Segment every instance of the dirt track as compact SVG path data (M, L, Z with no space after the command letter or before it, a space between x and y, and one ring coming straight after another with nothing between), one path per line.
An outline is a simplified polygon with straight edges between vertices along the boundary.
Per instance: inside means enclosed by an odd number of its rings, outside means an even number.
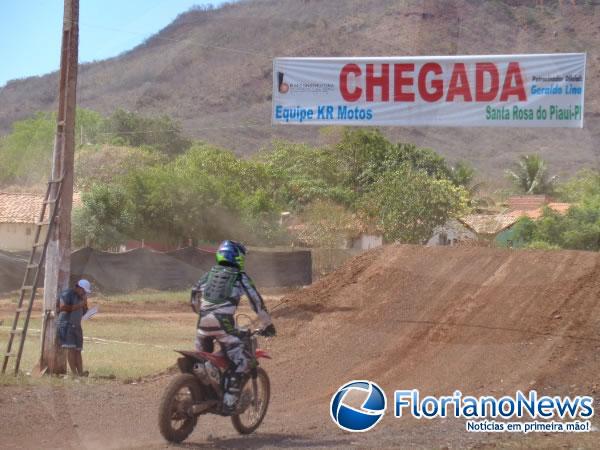
M275 359L265 365L272 379L273 397L268 416L258 433L249 437L238 437L227 420L214 417L203 418L185 446L291 448L323 447L482 448L529 446L541 448L596 447L598 432L571 435L549 434L466 434L462 420L409 421L388 416L372 431L357 436L339 431L327 416L330 396L343 383L354 378L371 379L388 391L417 388L427 394L451 394L456 388L467 394L513 394L518 389L552 395L580 394L598 397L600 385L600 254L575 252L523 252L486 249L453 249L392 246L357 257L333 275L284 298L287 304L273 312L281 336L266 344ZM69 448L164 448L156 426L157 399L167 379L160 378L136 385L110 383L67 388L60 386L0 387L0 418L3 448Z

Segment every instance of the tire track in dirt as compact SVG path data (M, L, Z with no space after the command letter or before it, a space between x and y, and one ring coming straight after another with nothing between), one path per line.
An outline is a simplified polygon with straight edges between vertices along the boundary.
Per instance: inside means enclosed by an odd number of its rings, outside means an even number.
M472 434L464 432L464 423L456 420L419 422L398 420L388 414L374 431L360 436L344 434L331 423L328 412L330 396L343 382L360 377L379 382L388 393L401 388L419 388L423 393L448 394L459 388L464 394L514 394L515 389L529 390L534 388L546 394L594 394L600 359L600 254L564 251L515 251L478 248L430 248L394 245L365 253L349 261L336 272L282 299L282 305L273 314L280 336L262 343L275 359L264 363L272 381L272 403L265 422L257 434L244 438L236 436L227 420L204 416L185 447L230 448L351 448L431 448L450 447L501 448L596 447L596 434L536 436ZM156 428L157 400L168 378L160 377L135 386L112 383L76 386L55 395L49 387L0 387L1 408L0 421L13 431L15 443L29 449L42 442L19 417L33 423L55 416L56 407L44 411L40 404L47 402L69 409L73 423L63 427L69 448L165 448ZM22 391L33 391L22 403L4 400ZM46 430L47 448L61 448L59 440Z

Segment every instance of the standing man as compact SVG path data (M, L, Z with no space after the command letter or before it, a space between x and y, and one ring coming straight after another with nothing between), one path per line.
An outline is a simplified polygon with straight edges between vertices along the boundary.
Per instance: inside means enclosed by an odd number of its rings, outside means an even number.
M59 342L62 348L67 349L67 360L72 373L77 376L88 376L89 372L83 370L82 358L81 353L83 345L83 334L81 324L82 317L87 311L87 295L91 293L91 285L88 280L82 279L76 283L75 287L66 290L61 293L59 301L59 313L57 323L57 330Z

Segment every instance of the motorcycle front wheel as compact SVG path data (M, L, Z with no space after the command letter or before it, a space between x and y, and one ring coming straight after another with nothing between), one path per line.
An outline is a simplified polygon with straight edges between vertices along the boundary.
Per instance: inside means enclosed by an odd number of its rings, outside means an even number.
M249 434L256 430L262 422L266 414L268 408L270 397L270 381L266 372L261 368L257 368L257 377L248 379L243 385L240 396L240 402L244 409L241 413L231 416L232 423L235 429L241 434Z
M166 440L171 442L180 443L190 435L194 429L197 423L198 417L190 414L189 411L194 404L202 400L202 392L197 379L191 374L179 374L170 382L162 397L159 409L159 428L162 435Z

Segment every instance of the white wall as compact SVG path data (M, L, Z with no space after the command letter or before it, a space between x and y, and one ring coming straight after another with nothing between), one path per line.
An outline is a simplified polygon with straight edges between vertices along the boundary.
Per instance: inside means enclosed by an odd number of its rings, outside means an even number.
M31 250L31 245L32 247L35 231L35 227L33 224L13 223L0 223L0 249L10 251L26 251ZM41 239L45 238L43 233L40 238Z
M436 228L432 237L427 242L426 246L431 246L448 245L452 246L462 241L477 240L477 236L474 232L458 222L459 221L451 220L445 225ZM445 243L441 242L445 240Z
M378 235L374 235L362 234L361 236L353 240L351 249L366 250L378 247L383 245L383 240L382 236Z

